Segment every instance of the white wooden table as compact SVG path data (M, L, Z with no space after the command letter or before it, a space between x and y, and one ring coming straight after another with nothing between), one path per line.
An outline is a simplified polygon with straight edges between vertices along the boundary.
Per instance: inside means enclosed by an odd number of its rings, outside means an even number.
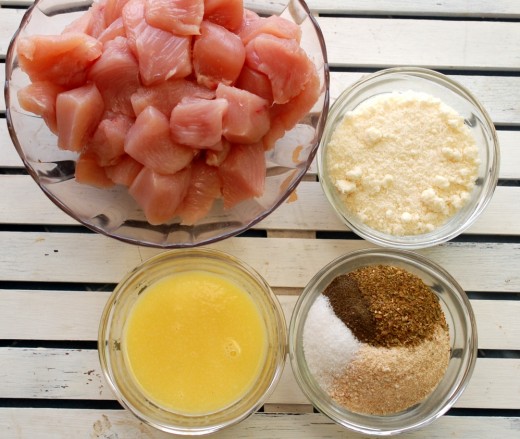
M479 336L479 359L467 390L448 414L425 429L406 435L411 438L520 438L520 2L516 0L467 1L463 0L313 0L308 3L315 12L325 35L331 67L331 96L335 99L342 89L368 72L391 66L410 65L429 67L445 72L472 90L488 110L497 127L502 151L500 182L490 206L475 225L455 241L421 252L450 271L468 293L477 317ZM88 232L54 206L25 172L7 134L3 95L0 104L0 438L164 438L168 436L137 422L127 411L122 410L102 377L96 351L97 328L101 310L113 286L130 269L158 251L129 245ZM297 201L285 204L255 228L255 233L213 245L247 261L265 277L279 295L288 319L298 294L317 269L343 253L370 246L344 228L330 210L312 170L296 190ZM281 382L261 411L239 425L215 436L221 438L259 437L280 438L357 438L361 436L343 430L315 411L297 387L288 363ZM5 56L8 44L30 0L0 0L0 83L4 80Z

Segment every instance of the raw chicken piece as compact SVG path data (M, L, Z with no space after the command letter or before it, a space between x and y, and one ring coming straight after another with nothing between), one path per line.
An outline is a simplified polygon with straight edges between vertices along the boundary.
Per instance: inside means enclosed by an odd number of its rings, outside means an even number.
M56 102L56 115L58 135L58 145L61 149L75 151L81 151L88 139L93 133L102 117L104 108L103 98L95 85L91 83L78 88L60 93L57 97Z
M143 165L135 160L130 155L124 154L122 158L115 164L104 168L107 176L116 184L123 185L128 187L132 184L136 177L142 169Z
M271 105L273 102L273 94L270 80L267 76L244 65L240 74L235 84L236 87L250 92L267 100Z
M124 148L125 138L134 121L132 118L122 114L115 114L102 120L99 124L92 137L87 144L87 150L96 156L98 164L105 166L114 165L120 160L124 153Z
M229 153L218 169L219 175L222 181L222 192L224 200L224 208L230 208L242 201L262 195L264 191L266 171L266 164L263 143L259 143L252 145L232 145Z
M129 0L106 0L104 11L104 16L106 25L109 26L115 21L121 17L123 8L128 1Z
M86 153L80 156L76 163L75 174L75 178L78 183L87 184L100 188L107 188L113 186L114 182L105 174L105 169L98 164L94 155Z
M222 121L228 106L228 102L224 99L216 99L210 100L195 98L184 98L173 110L171 114L170 123L171 136L173 141L199 149L212 147L218 143L222 135Z
M165 174L172 174L186 167L192 160L196 151L186 146L175 144L170 137L170 127L168 118L158 110L153 107L149 106L139 114L134 124L129 130L125 140L124 148L125 152L148 168L158 173Z
M176 211L176 215L182 218L181 224L190 225L195 223L206 216L211 209L216 198L221 195L220 186L220 178L216 168L208 165L200 160L195 160L191 167L191 179L187 193L185 197Z
M302 91L288 102L284 104L274 104L271 110L271 121L276 119L280 121L286 130L292 129L313 107L320 95L320 81L316 70L314 69L309 80Z
M169 118L173 109L184 97L194 97L206 99L213 99L215 96L215 92L197 84L196 82L183 79L172 79L155 85L140 87L131 97L131 101L134 112L136 116L148 106L152 105Z
M186 194L190 183L191 168L189 167L171 175L165 175L157 173L145 166L139 173L129 188L129 192L143 210L147 219L150 224L155 225L163 224L173 218L176 210Z
M251 144L260 141L262 137L266 134L270 127L269 102L256 95L244 90L222 84L219 84L216 91L216 97L225 99L228 103L228 108L223 118L223 134L226 139L233 143Z
M269 34L278 37L288 39L294 39L299 43L301 39L301 28L295 23L284 18L274 15L265 18L259 17L256 19L249 19L245 21L238 32L238 34L242 40L243 44L247 45L252 39L261 34Z
M126 39L126 34L122 19L123 18L119 17L108 26L98 37L98 41L104 44L111 40L113 40L117 37L125 37Z
M46 124L53 133L57 134L56 109L56 101L57 95L65 90L64 88L47 81L38 81L32 83L25 87L19 90L17 95L20 105L24 110L29 111L37 115L42 117Z
M192 72L191 53L191 36L177 36L149 25L144 18L144 0L130 0L123 8L122 15L130 49L138 59L141 80L144 85L149 85L167 80L171 78L182 78L187 76Z
M211 89L215 89L219 83L223 83L227 85L233 84L238 77L244 64L245 56L245 49L239 37L221 26L207 21L203 21L200 28L201 32L200 36L195 37L195 42L193 48L193 67L199 84L203 85Z
M210 166L218 167L225 159L229 153L231 146L230 142L223 137L219 143L219 147L213 146L213 149L207 149L205 152L205 163Z
M229 30L233 31L238 28L239 28L242 23L244 7L243 6L243 0L204 0L204 19L212 22L224 27Z
M32 81L48 81L67 88L79 87L85 83L88 68L102 54L102 44L94 38L83 33L70 32L55 36L49 35L22 37L18 43L17 52L21 69L27 73Z
M145 5L145 16L146 20L150 25L177 35L198 35L204 12L204 0L146 0Z
M72 22L64 28L63 33L76 32L81 32L96 38L101 34L106 27L104 15L105 2L94 2L90 8L77 19Z
M107 42L104 47L103 53L91 68L88 75L88 79L95 83L103 98L106 111L120 112L130 116L134 116L133 110L130 98L140 85L139 78L139 67L135 58L128 48L127 39L123 37L118 37L113 40Z
M283 104L299 94L310 78L315 68L303 49L299 45L295 40L289 40L265 34L261 34L249 42L246 47L246 64L251 68L265 74L270 80L275 103Z

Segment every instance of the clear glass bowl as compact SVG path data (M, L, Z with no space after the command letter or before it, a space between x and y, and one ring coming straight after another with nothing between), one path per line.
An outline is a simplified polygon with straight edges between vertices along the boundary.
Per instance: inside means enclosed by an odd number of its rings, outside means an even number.
M107 302L100 321L98 345L100 361L104 375L119 401L142 421L156 428L171 433L191 435L200 435L214 432L243 420L260 408L278 382L284 366L286 350L286 324L280 304L269 286L261 276L250 267L232 256L223 252L207 249L177 249L162 253L148 260L129 273L118 285ZM163 277L194 270L222 276L248 293L257 307L265 326L268 345L263 366L255 383L240 400L228 407L219 411L203 415L187 415L162 408L152 402L143 394L129 370L129 366L121 348L127 317L142 290Z
M315 65L319 74L321 89L319 98L311 111L266 154L267 177L263 196L240 203L231 209L224 209L222 202L217 202L206 218L192 226L180 225L180 221L175 219L165 225L153 226L147 222L143 213L124 187L115 187L109 190L103 190L76 183L74 176L77 154L57 149L55 136L49 131L41 118L27 112L20 107L17 97L17 91L30 83L27 75L21 71L16 54L16 48L19 37L38 34L57 34L69 23L90 7L92 0L36 0L24 17L10 45L6 60L6 76L5 93L8 128L13 142L29 173L43 191L55 204L72 217L94 231L134 244L165 248L191 247L217 241L243 232L264 218L280 205L295 188L306 172L314 158L324 127L329 105L329 76L326 51L321 30L304 2L297 0L280 1L275 5L268 1L244 1L244 7L265 14L276 14L300 25L302 30L301 46Z
M382 246L407 249L423 248L436 245L454 238L474 223L490 201L498 181L500 152L498 140L493 123L486 111L473 95L462 86L444 75L428 69L412 67L403 67L384 70L366 76L344 91L331 107L317 157L318 172L322 188L329 202L342 221L354 232L367 240ZM363 222L346 208L328 175L327 147L336 128L343 120L346 113L353 110L364 101L377 95L394 92L403 92L409 90L427 93L438 98L458 112L464 119L476 141L480 162L477 179L468 203L447 220L444 224L430 232L416 235L397 236L376 230Z
M425 258L410 251L387 249L368 249L345 254L324 267L309 282L298 300L293 312L289 328L289 352L292 368L297 382L312 404L323 413L342 426L367 435L390 435L410 431L427 425L445 413L461 395L471 376L477 356L477 332L475 318L469 301L465 293L452 276L442 268ZM438 297L449 327L451 352L447 370L439 384L429 396L420 403L394 415L379 416L367 415L351 412L334 402L313 377L306 363L302 340L304 327L309 310L316 299L336 276L364 267L377 264L392 265L406 270L420 277Z

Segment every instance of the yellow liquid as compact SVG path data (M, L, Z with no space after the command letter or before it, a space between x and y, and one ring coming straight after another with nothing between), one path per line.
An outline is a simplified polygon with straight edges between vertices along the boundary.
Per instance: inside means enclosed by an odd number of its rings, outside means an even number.
M126 324L123 348L133 376L147 397L158 405L186 414L199 414L210 413L228 406L241 398L254 383L260 371L266 355L266 330L258 309L247 293L225 278L205 272L193 271L165 278L148 287L135 303Z

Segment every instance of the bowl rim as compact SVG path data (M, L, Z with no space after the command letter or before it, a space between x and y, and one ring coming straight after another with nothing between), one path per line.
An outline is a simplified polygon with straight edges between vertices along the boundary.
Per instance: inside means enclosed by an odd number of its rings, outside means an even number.
M389 248L370 248L348 252L336 258L321 268L305 286L296 303L289 323L288 340L288 349L291 366L297 384L308 399L323 414L339 425L349 430L372 436L389 436L423 428L442 416L451 408L462 394L467 386L474 370L478 352L478 333L475 315L467 294L449 272L432 260L413 251ZM460 299L463 309L467 314L464 323L468 330L467 351L467 360L466 367L462 370L456 387L449 390L445 405L438 407L427 417L401 428L378 429L365 424L355 423L340 418L329 408L327 403L320 401L320 397L316 397L303 374L298 359L297 351L303 352L303 347L297 348L298 343L297 336L305 322L305 317L301 317L302 308L312 295L316 284L329 273L339 266L349 263L358 259L371 256L388 258L388 265L395 259L426 267L439 278L443 278L446 283L450 285L449 292ZM378 416L360 414L361 416L374 417ZM362 266L372 265L367 263Z
M365 75L345 89L341 93L332 105L329 113L317 156L317 166L320 185L331 207L342 223L359 236L370 242L389 248L413 250L430 247L449 241L467 230L479 217L491 201L499 179L500 159L500 146L495 126L488 112L470 90L455 80L435 70L422 67L410 66L404 66L384 69ZM464 221L454 228L441 235L432 238L438 228L431 232L415 235L406 235L402 236L392 235L378 231L364 224L358 225L347 216L341 209L337 208L330 188L326 181L326 172L324 168L324 155L328 145L325 144L326 134L331 131L333 124L339 123L338 117L343 106L352 94L383 77L401 76L406 75L432 83L442 87L448 86L455 89L466 100L482 115L483 125L490 137L487 150L490 160L480 195L475 202L475 209L467 214Z
M102 373L112 392L120 404L137 418L146 424L158 430L173 434L184 435L204 435L213 433L237 424L253 414L262 406L275 389L280 380L286 363L287 347L287 325L281 304L277 296L262 275L247 263L227 252L212 248L189 248L187 249L171 249L153 256L142 262L127 273L125 275L111 293L104 306L98 327L97 345L98 357ZM274 312L273 324L277 326L281 342L273 348L275 359L275 368L268 384L258 400L245 411L238 416L226 422L216 423L201 427L197 426L184 427L180 425L165 423L142 413L140 409L131 403L117 385L108 344L108 340L110 333L110 323L113 318L116 305L121 295L125 294L125 284L129 282L137 275L146 271L147 267L158 263L173 264L178 257L183 258L216 260L220 263L229 262L242 273L258 282L263 291L263 300L269 303ZM204 419L207 415L196 415L187 417Z
M294 181L286 187L283 194L270 208L236 228L219 235L192 242L178 243L171 243L166 240L155 242L121 235L117 235L79 217L63 202L52 194L45 185L41 184L37 174L28 161L24 153L14 128L10 107L11 98L10 83L10 78L15 65L14 60L16 56L15 49L16 43L22 30L30 20L32 12L38 7L39 3L46 0L35 0L24 14L19 25L10 41L7 51L5 62L4 98L6 106L6 119L9 134L16 150L23 163L25 168L37 185L42 191L55 205L72 218L92 231L107 237L130 244L163 249L190 248L206 245L236 236L248 230L274 212L291 194L301 181L310 167L318 151L321 139L324 132L330 104L330 73L327 50L321 27L304 0L286 0L286 4L280 14L289 8L291 3L296 2L302 7L310 21L317 38L323 59L323 105L320 111L321 116L315 129L317 134L315 143L312 147L305 163L305 167L296 177ZM90 5L95 0L87 0ZM176 224L180 227L193 227Z

